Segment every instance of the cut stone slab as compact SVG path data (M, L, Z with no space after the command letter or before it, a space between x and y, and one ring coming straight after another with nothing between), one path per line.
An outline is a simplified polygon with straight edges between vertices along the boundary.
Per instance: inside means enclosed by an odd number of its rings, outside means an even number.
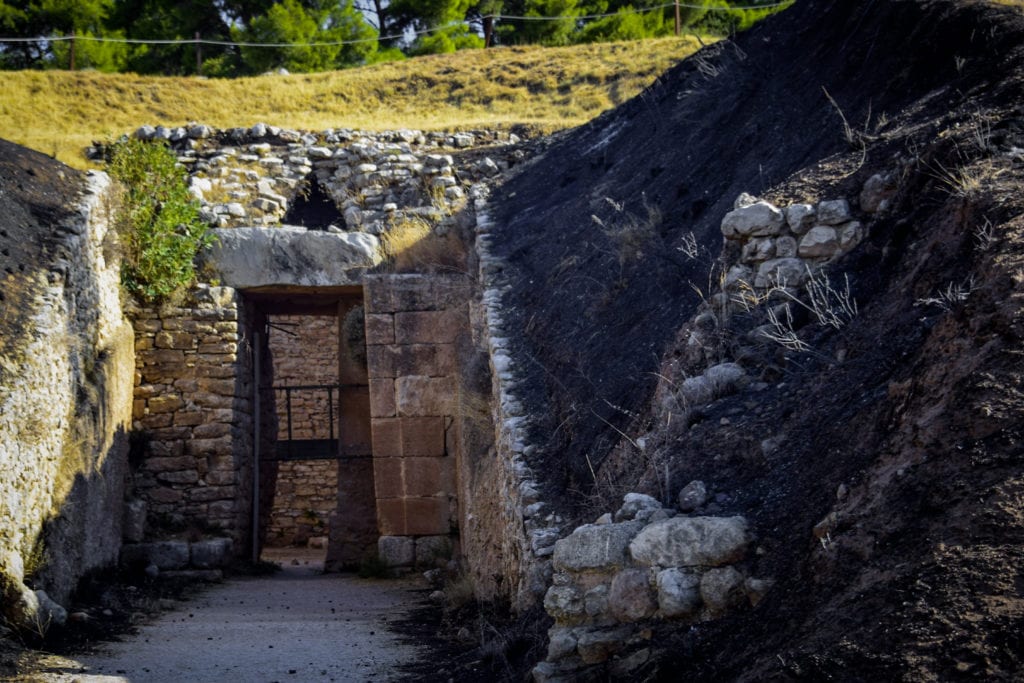
M630 542L643 526L640 522L625 522L616 524L586 525L578 528L569 536L556 542L554 548L553 563L555 570L582 571L592 569L614 568L623 566L627 559L626 552Z
M361 274L381 261L379 240L375 236L364 233L334 233L286 227L278 228L238 228L213 230L218 242L202 255L204 264L213 271L223 285L239 289L268 286L336 286L361 284Z

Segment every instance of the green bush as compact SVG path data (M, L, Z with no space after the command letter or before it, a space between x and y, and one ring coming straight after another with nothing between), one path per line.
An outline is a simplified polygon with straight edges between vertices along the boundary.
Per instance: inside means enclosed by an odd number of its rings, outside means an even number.
M121 276L123 287L146 303L162 300L193 282L195 277L194 258L198 251L212 243L213 236L199 216L199 204L188 191L186 170L177 165L175 154L164 144L128 139L115 144L109 166L110 174L122 183L126 192L119 223L119 230L124 249Z

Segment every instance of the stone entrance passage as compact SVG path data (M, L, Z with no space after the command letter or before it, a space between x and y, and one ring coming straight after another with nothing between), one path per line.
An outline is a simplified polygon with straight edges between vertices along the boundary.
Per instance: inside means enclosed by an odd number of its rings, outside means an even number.
M370 418L361 290L355 287L301 291L264 288L244 294L265 321L264 330L254 330L253 339L260 339L260 443L258 539L261 547L305 546L324 550L328 569L351 569L376 552L378 534L375 513Z

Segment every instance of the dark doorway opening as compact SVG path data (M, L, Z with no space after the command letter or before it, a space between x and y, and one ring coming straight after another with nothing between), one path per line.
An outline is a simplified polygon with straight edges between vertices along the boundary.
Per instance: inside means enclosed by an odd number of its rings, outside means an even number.
M336 204L313 173L308 178L303 188L296 195L291 202L288 210L282 220L285 224L302 226L312 229L325 230L331 226L341 229L345 229L346 223Z
M263 559L280 560L290 555L316 564L322 561L327 570L353 569L376 550L377 533L370 426L369 396L364 343L362 333L362 290L356 287L246 292L267 321L261 334L260 387L260 443L257 541Z

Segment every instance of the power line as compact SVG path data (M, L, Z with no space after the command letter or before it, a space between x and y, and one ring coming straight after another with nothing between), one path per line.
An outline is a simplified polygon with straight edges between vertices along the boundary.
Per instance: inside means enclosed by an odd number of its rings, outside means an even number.
M396 40L412 35L426 35L465 25L464 20L440 26L371 38L302 43L273 43L213 40L200 38L184 39L156 39L122 38L98 36L64 35L29 37L0 37L0 43L66 42L71 41L84 41L105 43L151 45L205 45L227 47L283 48L292 47L330 47ZM502 15L498 14L484 15L481 19L524 21L560 21L565 20L588 21L617 16L618 12L586 15L530 16ZM723 7L683 3L679 3L679 7L689 9L702 9L708 11L724 11L770 9L792 4L793 0L785 0L771 4ZM630 10L634 14L648 13L676 7L676 3L668 3L652 7Z

